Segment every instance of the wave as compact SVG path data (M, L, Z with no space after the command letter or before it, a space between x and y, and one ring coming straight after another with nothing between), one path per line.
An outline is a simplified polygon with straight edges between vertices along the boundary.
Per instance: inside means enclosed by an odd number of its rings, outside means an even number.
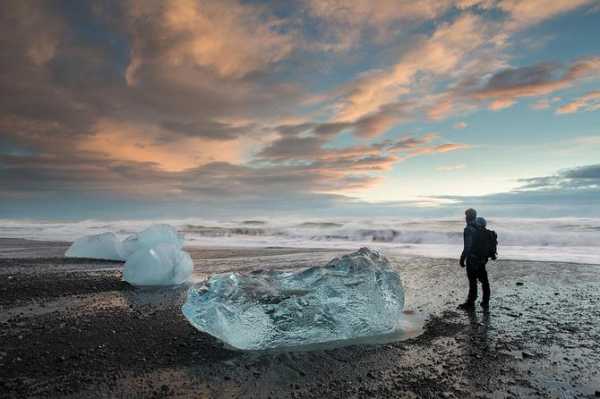
M326 248L353 248L364 244L393 251L431 256L455 256L462 245L462 233L464 222L458 219L373 219L366 218L310 220L291 219L251 219L239 221L190 219L186 220L163 220L159 222L172 224L185 234L187 245L225 246L280 246ZM600 219L582 218L532 219L498 218L488 220L489 227L497 231L499 238L500 252L515 258L530 259L547 259L551 255L565 261L583 261L600 264ZM13 237L46 240L70 241L87 234L94 234L112 230L122 237L158 221L121 221L111 222L90 220L70 223L0 220L0 237Z
M365 228L358 226L345 226L339 223L307 223L296 226L268 227L259 228L192 225L184 225L181 230L192 237L269 237L278 238L301 239L318 242L336 241L387 243L412 244L462 244L463 235L461 226L453 231L407 228L403 229L393 228ZM523 225L510 229L500 225L496 230L501 244L505 245L530 246L596 246L600 239L600 228L575 226L559 226L554 230L537 228Z

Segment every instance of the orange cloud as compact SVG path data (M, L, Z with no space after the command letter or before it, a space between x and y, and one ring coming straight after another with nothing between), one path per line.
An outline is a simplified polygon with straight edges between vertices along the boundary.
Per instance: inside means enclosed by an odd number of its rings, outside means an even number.
M325 33L330 40L323 43L319 43L321 48L328 50L340 51L349 49L359 44L362 32L375 32L375 40L380 41L390 40L398 30L394 28L394 24L400 22L413 23L421 21L434 19L440 16L452 6L454 0L425 0L421 1L393 0L307 0L308 10L313 16L326 21L326 28Z
M517 30L525 28L556 16L576 9L587 4L591 4L596 0L501 0L498 4L499 8L510 14L511 18L507 25L507 29L512 30Z
M446 143L448 144L443 144L435 146L425 147L420 147L413 150L408 154L411 156L415 156L420 155L441 153L445 153L458 150L467 149L471 148L472 146L467 144L457 143Z
M239 141L215 141L202 138L183 138L169 142L157 141L163 131L152 125L143 126L131 125L126 123L103 120L97 123L94 134L83 139L78 145L78 150L104 154L109 158L116 160L132 161L155 164L163 170L168 171L180 171L215 161L238 162L241 156L241 147Z
M287 57L295 47L294 35L281 33L277 29L281 21L269 14L265 8L241 3L236 0L208 0L200 2L193 0L170 0L156 3L143 0L134 0L130 9L133 17L137 19L154 19L154 32L160 42L155 44L161 48L158 53L146 52L142 45L148 41L148 37L136 37L140 35L147 35L149 32L140 32L134 37L133 56L127 71L128 82L134 83L136 73L142 64L157 61L170 67L182 65L188 63L213 69L220 76L226 78L241 78L254 71L260 71Z
M443 118L447 116L454 110L453 105L454 107L454 100L452 96L448 95L443 97L435 103L429 110L428 108L427 114L428 118L434 120L438 120Z
M580 110L591 111L600 109L600 90L596 90L588 93L564 105L557 109L556 114L566 114L578 112Z
M464 14L451 23L443 24L427 39L420 42L410 51L405 54L395 66L388 70L382 71L373 71L354 82L347 88L348 95L343 99L336 116L336 120L343 121L350 121L376 111L382 106L395 100L400 96L411 91L410 85L417 73L422 72L438 75L448 74L453 71L466 55L482 46L490 39L490 35L483 20L472 14Z
M494 110L495 111L507 108L513 105L516 101L513 99L497 99L490 103L488 107L490 110Z
M355 124L355 131L357 136L368 138L378 136L386 132L396 124L400 118L399 114L383 112L365 116L365 117L359 119Z

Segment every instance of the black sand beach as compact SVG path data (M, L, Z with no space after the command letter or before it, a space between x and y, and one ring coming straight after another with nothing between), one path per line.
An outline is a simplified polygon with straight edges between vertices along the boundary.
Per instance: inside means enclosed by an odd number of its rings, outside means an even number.
M466 279L456 260L388 256L400 272L406 289L406 308L428 316L422 335L407 340L381 345L360 345L309 352L275 353L244 353L227 350L215 339L192 328L179 311L185 297L185 288L160 290L135 289L121 281L121 263L61 258L67 244L0 239L0 397L74 397L106 398L135 397L258 398L368 398L373 397L442 398L501 398L524 397L588 398L600 396L600 266L546 262L498 261L488 266L493 291L490 312L463 313L454 310L465 296ZM333 251L268 248L264 249L191 249L197 281L214 272L263 268L296 268L324 262L339 253Z

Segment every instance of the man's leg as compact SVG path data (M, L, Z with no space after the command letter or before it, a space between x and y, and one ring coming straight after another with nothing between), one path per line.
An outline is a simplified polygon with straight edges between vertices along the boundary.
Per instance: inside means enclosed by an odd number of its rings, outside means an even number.
M467 299L466 303L473 305L475 303L477 296L477 279L478 275L477 270L477 266L471 262L467 266L467 275L469 282L469 290Z
M490 287L487 272L485 268L485 265L482 265L480 270L479 277L478 275L479 280L482 284L483 297L482 298L482 306L486 308L489 304L490 294Z

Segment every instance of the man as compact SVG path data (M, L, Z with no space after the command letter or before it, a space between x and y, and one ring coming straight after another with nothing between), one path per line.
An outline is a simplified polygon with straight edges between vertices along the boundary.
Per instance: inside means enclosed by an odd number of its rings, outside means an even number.
M490 288L487 273L485 266L487 262L487 254L483 244L484 238L480 231L485 228L486 222L484 218L477 218L477 214L474 209L470 208L465 211L466 221L467 225L464 230L464 248L460 260L461 267L466 267L467 275L469 282L469 290L466 302L458 306L459 309L466 310L473 310L475 306L475 301L477 297L477 280L481 281L483 294L481 305L486 311L489 307Z

